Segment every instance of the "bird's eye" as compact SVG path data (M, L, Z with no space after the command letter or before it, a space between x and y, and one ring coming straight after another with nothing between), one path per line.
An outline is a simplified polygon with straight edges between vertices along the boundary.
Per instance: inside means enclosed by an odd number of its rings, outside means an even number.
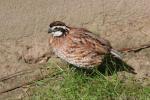
M60 30L56 27L56 28L53 29L56 31Z
M55 30L59 29L57 28L57 27L53 29Z

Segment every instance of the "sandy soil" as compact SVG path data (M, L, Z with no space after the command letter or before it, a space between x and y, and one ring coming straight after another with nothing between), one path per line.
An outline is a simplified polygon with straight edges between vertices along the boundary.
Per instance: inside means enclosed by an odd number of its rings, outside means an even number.
M32 63L36 62L38 58L42 57L43 54L51 52L48 46L47 41L48 37L47 31L49 23L55 20L65 21L69 25L79 27L84 27L97 34L99 34L109 40L115 48L130 47L138 46L138 45L150 43L150 0L60 0L15 0L0 0L0 67L1 69L0 74L0 78L28 68L35 67L25 63L24 59L29 62ZM137 78L141 78L150 76L150 48L141 51L137 53L130 53L125 56L125 61L132 66L136 70L137 74Z

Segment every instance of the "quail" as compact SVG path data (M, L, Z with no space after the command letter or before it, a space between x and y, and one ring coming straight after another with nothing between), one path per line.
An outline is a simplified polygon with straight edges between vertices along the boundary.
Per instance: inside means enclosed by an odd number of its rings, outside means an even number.
M101 64L102 62L102 60L106 54L111 54L120 59L121 59L121 55L120 54L117 50L113 49L109 41L83 28L79 28L67 26L64 22L59 21L55 21L51 23L50 23L49 27L48 32L50 35L49 39L49 43L55 55L71 64L72 64L80 68L93 68L96 66Z

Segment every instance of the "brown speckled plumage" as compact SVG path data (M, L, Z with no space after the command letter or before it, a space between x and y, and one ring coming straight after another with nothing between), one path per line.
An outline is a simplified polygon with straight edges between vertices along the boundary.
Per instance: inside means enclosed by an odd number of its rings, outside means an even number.
M106 40L93 34L93 33L86 30L82 28L74 28L68 27L69 29L69 31L65 33L61 36L58 37L50 36L49 41L50 45L52 48L55 54L62 59L78 67L90 68L101 64L103 56L106 54L110 53L110 51L112 48L109 42Z

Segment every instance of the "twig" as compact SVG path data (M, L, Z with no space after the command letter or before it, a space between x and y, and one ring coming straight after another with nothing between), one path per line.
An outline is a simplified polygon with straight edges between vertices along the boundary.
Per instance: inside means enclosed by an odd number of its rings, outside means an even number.
M0 94L3 93L5 93L21 87L25 85L31 84L33 82L37 80L40 80L44 78L49 74L50 74L49 70L48 72L47 69L37 68L34 69L32 69L19 72L15 74L13 74L7 77L2 78L0 82L1 82L0 90Z
M4 77L0 78L0 81L8 80L9 79L17 76L22 75L29 73L31 73L33 70L33 67L32 69L28 69L16 72L16 73L8 75ZM34 69L35 70L40 68L42 67L37 67L35 68Z
M122 48L117 51L124 52L137 52L143 49L150 48L150 43L142 45L141 45L137 47L127 48Z

